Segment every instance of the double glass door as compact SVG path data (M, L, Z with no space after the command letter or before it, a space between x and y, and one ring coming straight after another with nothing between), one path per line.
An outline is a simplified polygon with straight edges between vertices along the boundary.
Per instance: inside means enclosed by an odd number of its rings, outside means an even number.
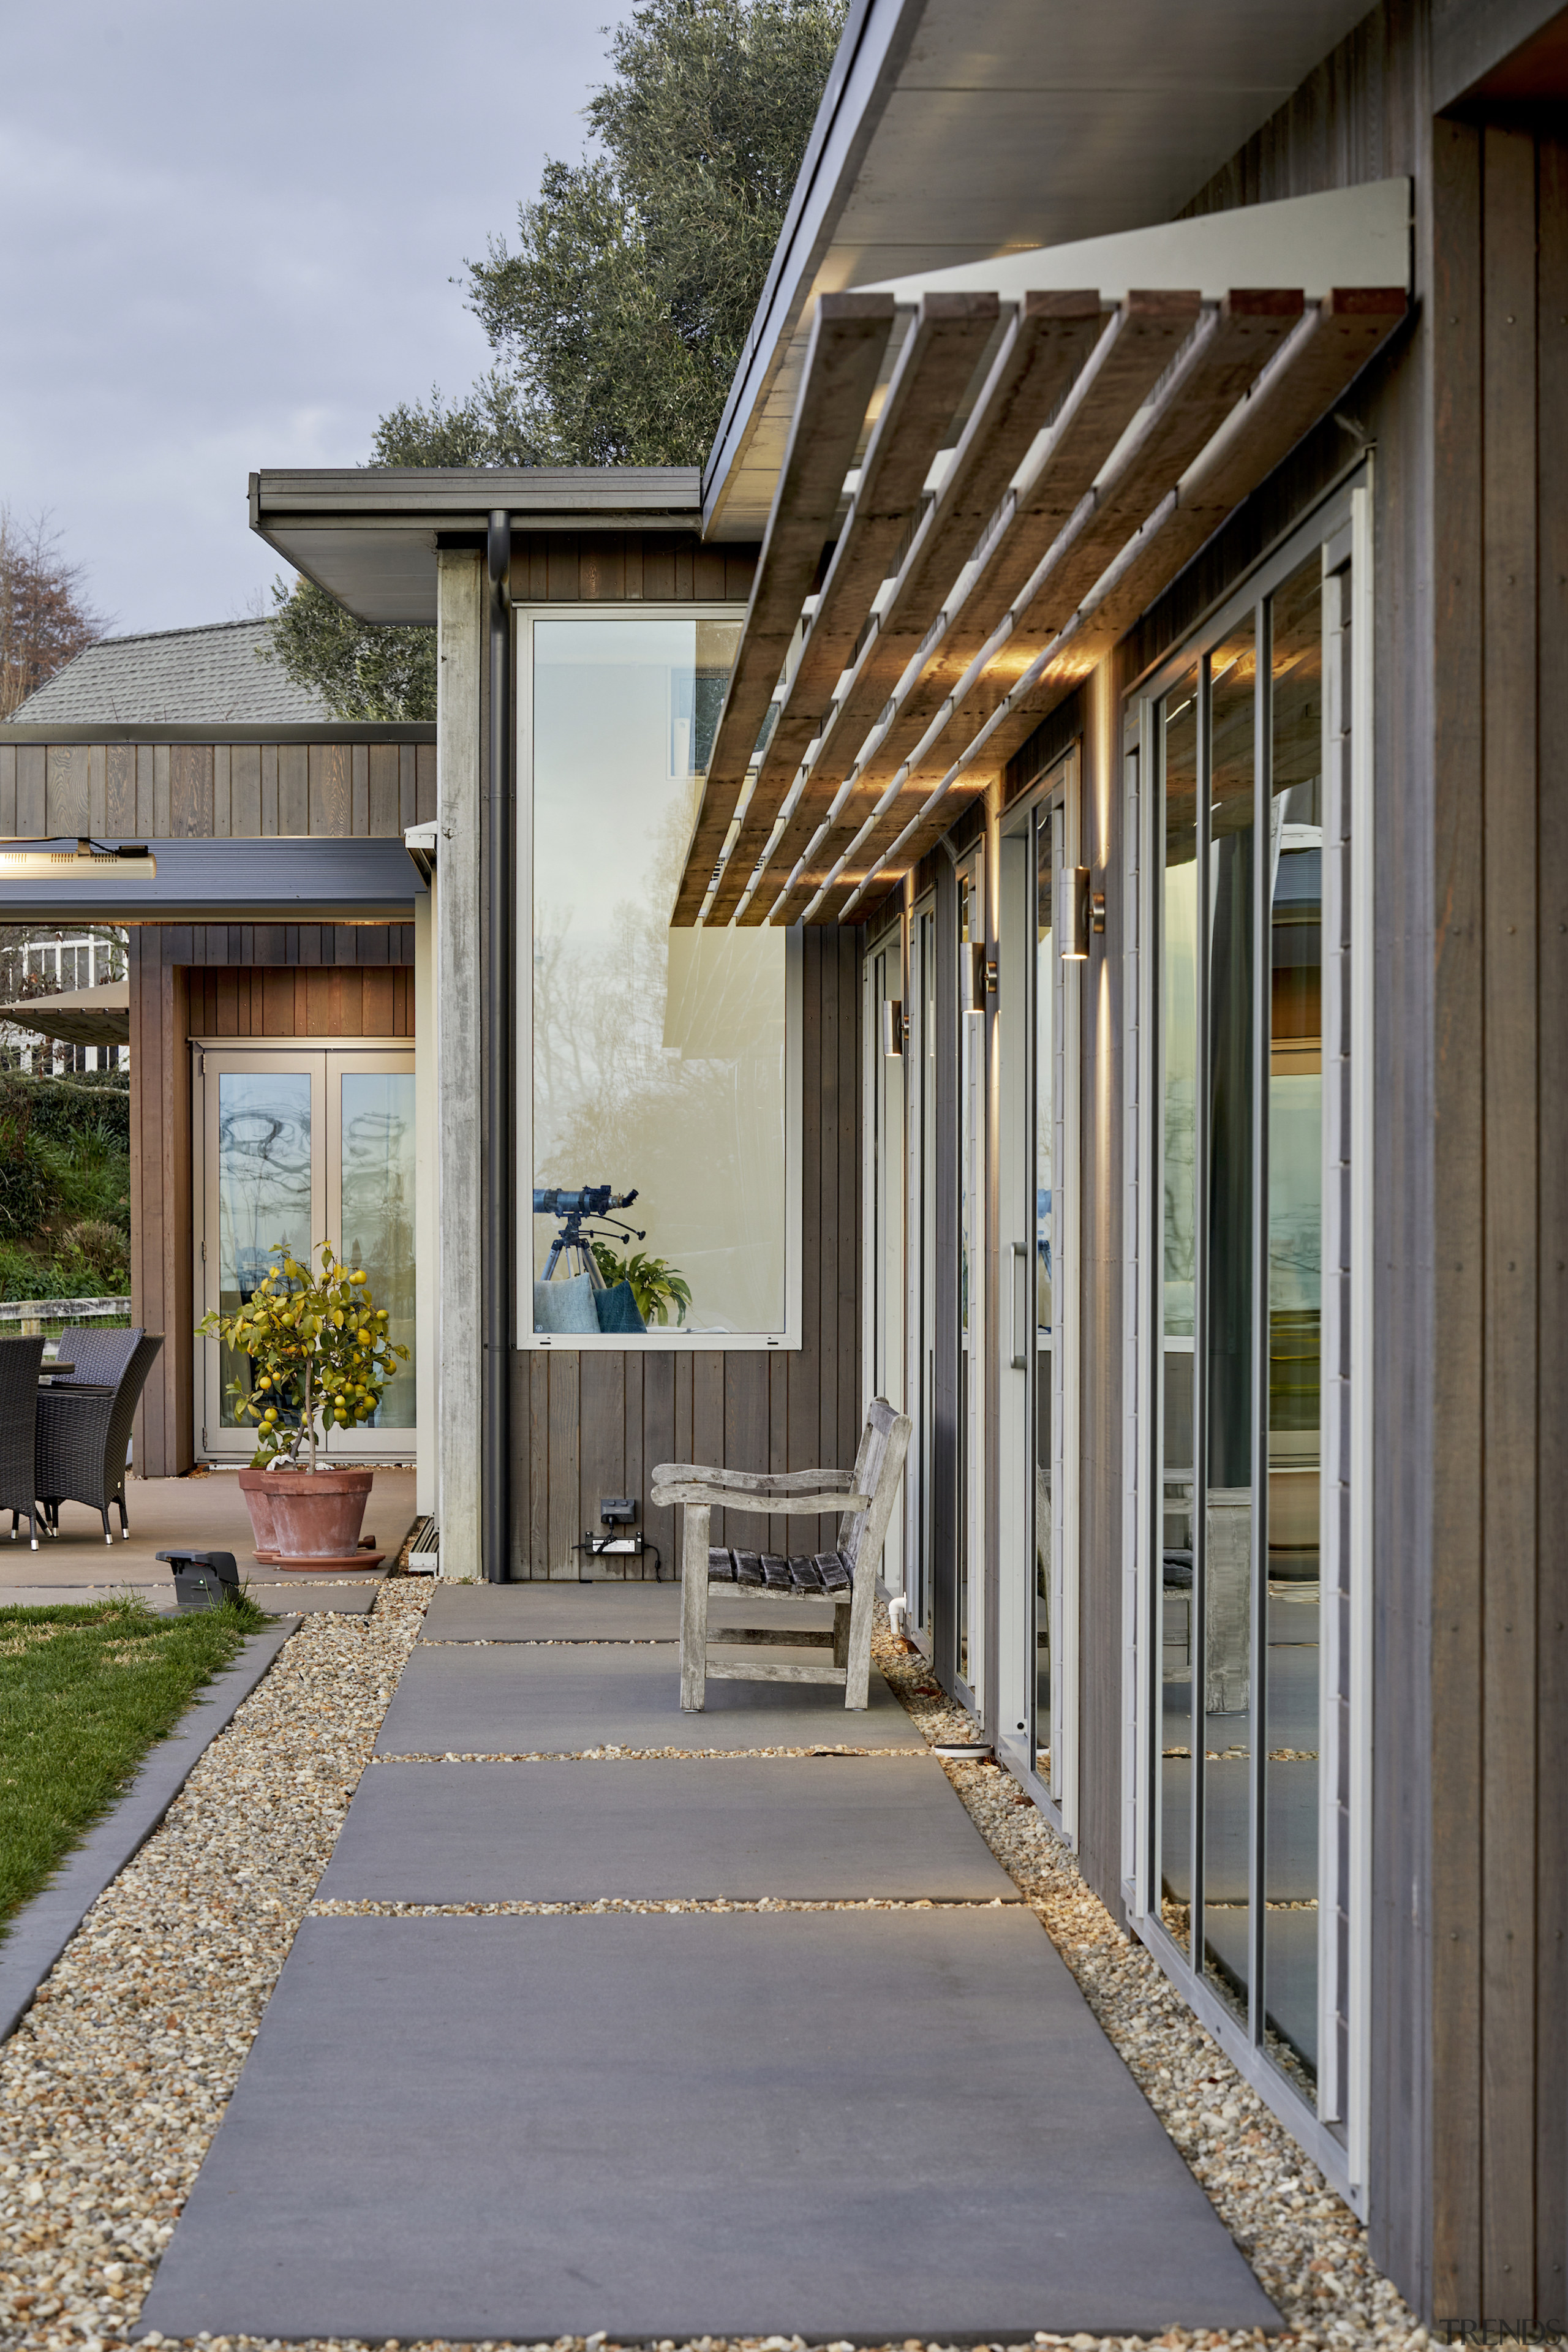
M331 1433L332 1454L381 1455L413 1445L415 1433L415 1076L410 1048L313 1045L197 1047L195 1074L196 1201L199 1221L197 1286L202 1311L236 1312L255 1293L280 1241L302 1263L323 1239L351 1265L364 1268L375 1302L388 1310L390 1338L410 1349L371 1424ZM238 1421L230 1383L250 1390L250 1361L212 1339L198 1342L201 1372L196 1383L199 1453L212 1459L248 1458L257 1444L253 1425Z

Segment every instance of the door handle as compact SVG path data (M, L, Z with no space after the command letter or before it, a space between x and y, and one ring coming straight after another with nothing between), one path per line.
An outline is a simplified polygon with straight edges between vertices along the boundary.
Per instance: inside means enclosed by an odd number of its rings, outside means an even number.
M1010 1368L1016 1370L1027 1370L1027 1357L1020 1344L1020 1295L1022 1291L1026 1301L1027 1282L1026 1277L1030 1254L1026 1244L1015 1242L1009 1245L1012 1266L1011 1340ZM1020 1281L1020 1269L1026 1278Z

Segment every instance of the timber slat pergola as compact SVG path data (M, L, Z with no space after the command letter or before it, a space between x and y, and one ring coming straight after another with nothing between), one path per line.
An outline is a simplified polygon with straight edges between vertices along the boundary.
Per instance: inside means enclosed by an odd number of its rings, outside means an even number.
M928 292L911 312L876 289L821 297L782 474L673 918L677 926L846 921L900 877L1338 399L1406 313L1404 289L1363 288L1309 301L1300 289L1266 287L1205 300L1198 292L1029 292L1012 304L989 292Z

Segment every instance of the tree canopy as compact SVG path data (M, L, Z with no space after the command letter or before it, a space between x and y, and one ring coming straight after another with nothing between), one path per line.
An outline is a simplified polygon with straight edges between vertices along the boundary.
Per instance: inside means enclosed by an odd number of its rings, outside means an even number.
M547 162L537 197L520 204L516 244L493 237L483 258L465 263L468 304L482 324L495 358L491 370L456 404L440 394L390 408L376 426L370 462L375 466L700 465L710 449L779 236L844 20L846 0L644 0L610 36L611 77L584 110L595 146L577 163ZM310 582L279 594L272 655L299 682L314 684L345 719L433 718L436 663L431 633L360 625Z
M0 504L0 719L10 719L19 705L68 661L103 634L105 621L87 602L82 567L61 555L58 533L51 530L47 513L20 521Z

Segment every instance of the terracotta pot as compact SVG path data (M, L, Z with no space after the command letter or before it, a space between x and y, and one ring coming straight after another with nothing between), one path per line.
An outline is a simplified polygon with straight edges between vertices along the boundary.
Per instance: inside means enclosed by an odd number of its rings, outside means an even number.
M257 1467L242 1467L238 1473L238 1486L245 1498L253 1530L255 1549L258 1557L265 1557L274 1550L276 1542L271 1503L267 1483L272 1473Z
M354 1553L374 1476L372 1468L321 1468L315 1471L270 1469L252 1474L262 1481L270 1506L273 1534L270 1547L279 1564L342 1559Z

